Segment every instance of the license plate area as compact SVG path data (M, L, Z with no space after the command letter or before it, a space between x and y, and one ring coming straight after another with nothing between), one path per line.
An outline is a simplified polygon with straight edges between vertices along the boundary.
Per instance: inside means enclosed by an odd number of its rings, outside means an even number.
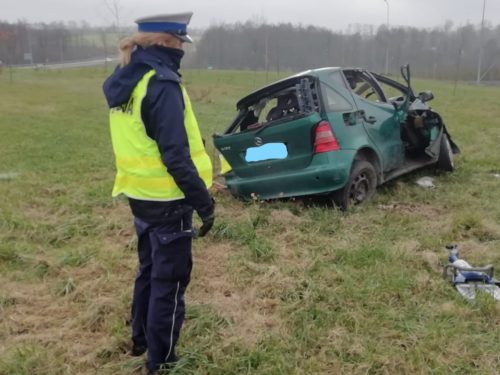
M264 161L269 160L277 160L286 159L288 156L288 151L286 145L283 143L268 143L261 146L248 148L245 153L244 157L246 162L249 163Z

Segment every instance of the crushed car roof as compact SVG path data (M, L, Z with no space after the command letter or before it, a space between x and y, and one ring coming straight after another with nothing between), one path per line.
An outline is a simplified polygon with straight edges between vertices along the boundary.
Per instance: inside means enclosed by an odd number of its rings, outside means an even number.
M294 81L306 77L317 77L319 73L322 73L328 71L338 71L344 69L340 67L327 67L325 68L313 69L300 72L292 76L287 77L281 80L274 82L251 93L237 102L236 106L238 109L254 103L262 97L270 94L270 93L278 91L288 85L290 81Z

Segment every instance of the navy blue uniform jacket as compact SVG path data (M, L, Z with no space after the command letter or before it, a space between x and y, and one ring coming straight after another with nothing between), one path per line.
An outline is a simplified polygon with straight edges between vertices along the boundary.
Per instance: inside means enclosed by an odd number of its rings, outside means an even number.
M104 82L103 89L109 108L113 108L128 102L132 92L142 76L153 68L157 74L150 80L146 95L142 103L141 113L147 135L156 141L162 160L166 167L168 172L185 195L185 201L196 210L202 219L213 214L213 204L205 185L198 173L190 156L188 139L184 125L184 103L180 85L180 76L179 72L180 62L184 54L182 50L157 46L153 46L146 48L139 47L132 53L131 62L123 68L117 67L113 74ZM130 199L131 207L136 216L147 219L159 205L169 206L171 203L140 201Z

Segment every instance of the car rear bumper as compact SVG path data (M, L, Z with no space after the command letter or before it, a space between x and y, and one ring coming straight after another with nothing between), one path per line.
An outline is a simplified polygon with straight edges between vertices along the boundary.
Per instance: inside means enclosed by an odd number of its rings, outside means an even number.
M318 154L313 156L312 160L308 167L299 170L289 171L253 177L247 177L241 178L231 174L226 176L226 182L232 194L239 197L247 199L272 199L297 196L321 194L337 190L343 187L346 183L348 179L352 162L356 152L355 150L341 150Z

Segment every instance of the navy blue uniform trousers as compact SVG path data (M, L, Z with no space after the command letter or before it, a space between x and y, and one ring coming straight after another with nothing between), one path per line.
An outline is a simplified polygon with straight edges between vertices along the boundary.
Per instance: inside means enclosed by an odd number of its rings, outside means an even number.
M175 348L184 319L185 310L184 295L186 288L189 283L192 266L191 248L193 235L192 224L193 211L191 207L182 204L172 206L165 210L160 218L148 219L133 217L138 239L139 268L135 281L132 306L132 339L135 345L148 347L147 367L151 372L155 371L163 364L176 362Z

